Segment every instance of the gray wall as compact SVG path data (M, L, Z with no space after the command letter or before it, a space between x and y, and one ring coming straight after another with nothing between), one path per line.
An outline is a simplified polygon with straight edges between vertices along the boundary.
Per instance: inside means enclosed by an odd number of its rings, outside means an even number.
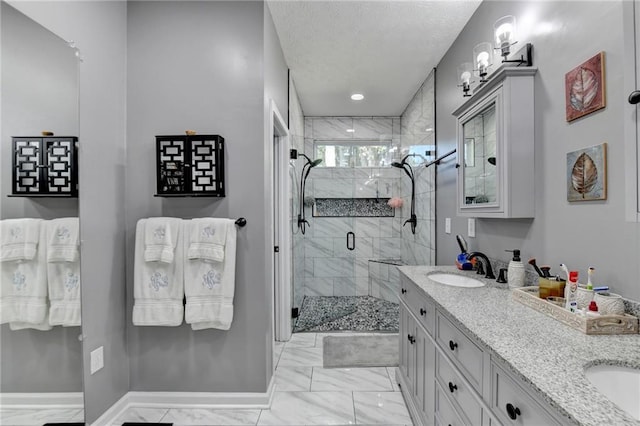
M0 219L21 218L27 217L49 219L60 217L78 216L78 199L66 199L7 197L11 192L12 136L38 136L42 130L52 130L58 135L78 135L78 63L73 52L62 39L4 2L1 5L2 53L2 136L0 214ZM49 331L23 330L11 331L7 323L0 328L1 392L82 392L82 347L77 338L81 331L79 327L55 327Z
M627 298L640 299L639 268L640 246L640 228L638 224L625 222L623 110L628 93L623 93L623 52L622 21L622 1L559 2L512 2L490 1L483 2L438 66L437 93L437 136L438 152L446 152L456 146L455 118L450 113L464 101L456 80L456 66L470 60L472 50L476 43L490 40L494 21L504 15L515 15L524 34L519 38L521 42L532 42L534 46L534 65L539 68L535 80L535 129L536 211L534 220L477 220L475 239L467 238L471 249L483 251L492 258L507 261L509 257L503 250L521 247L525 262L530 257L553 266L552 271L559 272L558 264L564 261L571 269L580 270L582 282L590 265L596 268L595 282L607 285ZM600 51L605 51L607 108L570 123L565 122L564 74ZM567 152L603 143L608 142L608 199L604 201L569 203L566 199L565 173ZM456 232L466 236L467 220L455 217L456 175L453 158L437 168L437 264L452 264L458 251L455 241ZM452 235L444 234L445 217L452 217Z
M81 259L83 328L83 361L86 420L89 424L128 391L128 358L125 350L124 249L124 162L126 17L126 6L124 2L99 1L91 2L16 2L12 4L66 40L74 40L85 59L80 68L80 151L79 200L81 235ZM105 368L93 375L89 374L89 352L100 346L104 346Z
M263 30L266 19L263 2L134 2L128 2L128 94L126 227L127 231L127 321L130 361L131 391L146 391L264 392L271 376L272 272L268 259L271 254L266 223L271 214L266 207L269 194L265 193L267 152L265 142L266 94L278 101L280 111L286 111L286 68L272 50L276 43L263 41ZM210 216L247 219L247 226L238 230L234 318L230 331L214 330L192 331L188 324L177 327L135 327L131 321L133 298L133 260L135 226L138 219L153 216L170 216L186 218ZM155 134L183 134L185 129L223 135L226 146L226 198L155 198Z

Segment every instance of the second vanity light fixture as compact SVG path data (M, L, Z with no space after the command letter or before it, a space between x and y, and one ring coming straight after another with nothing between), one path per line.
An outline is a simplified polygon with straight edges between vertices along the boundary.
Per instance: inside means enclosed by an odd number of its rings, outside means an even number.
M471 66L474 74L479 77L479 83L487 82L487 78L489 71L493 64L493 50L499 50L502 58L502 63L506 63L517 64L514 66L532 66L532 47L531 43L526 43L519 53L518 51L516 59L507 59L511 53L511 47L517 43L516 22L515 16L509 15L502 17L495 22L494 29L495 47L488 42L482 42L476 45L473 50L473 63L464 63L458 67L458 77L459 81L458 86L463 88L463 97L470 97L471 73L468 66Z

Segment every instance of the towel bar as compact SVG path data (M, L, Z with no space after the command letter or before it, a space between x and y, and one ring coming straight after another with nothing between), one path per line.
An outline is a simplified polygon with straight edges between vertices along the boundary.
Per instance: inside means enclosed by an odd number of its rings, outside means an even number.
M235 222L236 225L240 227L244 227L245 226L247 222L245 218L241 217L242 218L238 218Z

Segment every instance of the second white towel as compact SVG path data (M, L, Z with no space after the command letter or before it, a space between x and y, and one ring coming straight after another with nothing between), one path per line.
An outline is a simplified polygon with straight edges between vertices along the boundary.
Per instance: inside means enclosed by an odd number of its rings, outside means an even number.
M186 302L185 321L191 325L193 330L199 330L209 328L228 330L233 319L233 301L235 286L236 236L235 221L231 219L209 218L211 225L219 230L222 226L226 229L224 245L224 262L201 259L185 259L185 288ZM185 235L192 236L191 228L195 223L186 221ZM185 249L190 245L186 238L185 243Z

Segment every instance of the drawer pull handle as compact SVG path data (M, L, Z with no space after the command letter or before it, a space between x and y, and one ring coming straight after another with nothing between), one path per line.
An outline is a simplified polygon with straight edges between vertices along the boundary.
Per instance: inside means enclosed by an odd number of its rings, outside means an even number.
M402 288L401 291L402 294L404 294L408 291L406 289Z
M420 315L423 316L428 312L425 309L421 308L420 309Z
M452 393L456 390L458 389L457 385L456 385L451 382L449 382L448 385L450 392Z
M414 344L415 342L415 337L411 336L412 335L408 334L408 339L411 344Z
M458 344L454 342L451 339L449 342L449 346L452 351L454 351L458 346Z
M522 414L519 408L514 406L510 403L509 402L506 406L507 413L510 419L515 420L516 420L517 416Z

